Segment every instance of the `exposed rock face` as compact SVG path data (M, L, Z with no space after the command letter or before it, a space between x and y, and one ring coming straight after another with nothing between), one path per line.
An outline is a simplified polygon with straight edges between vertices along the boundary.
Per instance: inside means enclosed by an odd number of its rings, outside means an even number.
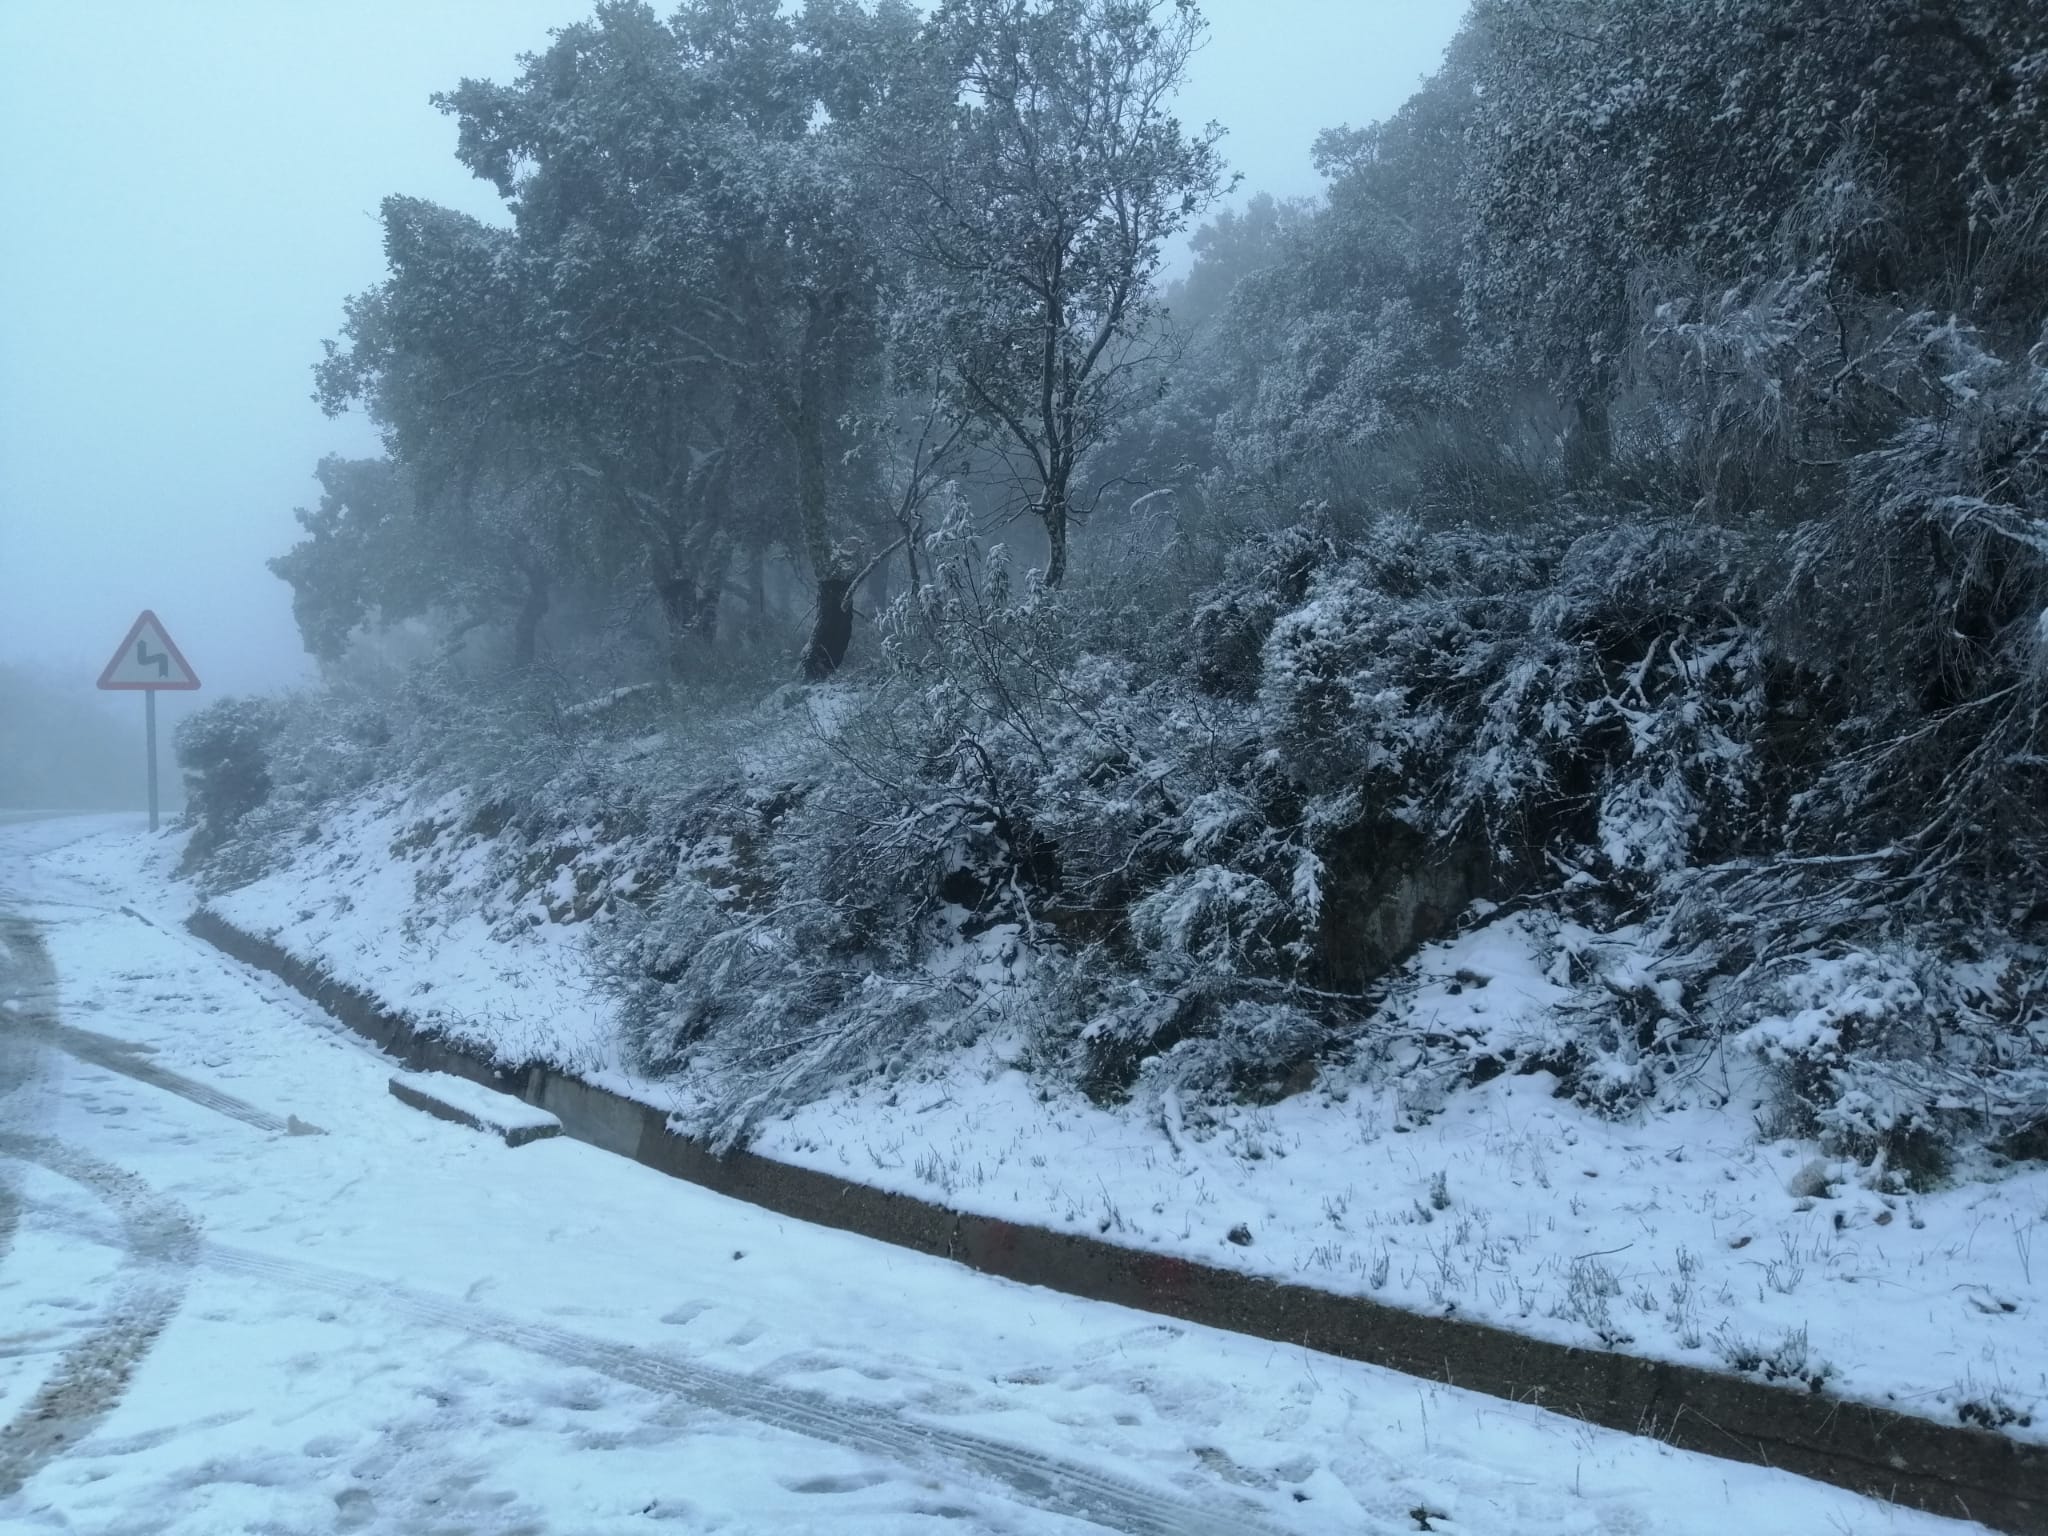
M1388 972L1421 945L1449 933L1458 916L1473 900L1495 895L1500 881L1494 862L1482 844L1464 842L1447 852L1434 848L1425 836L1402 823L1387 821L1358 831L1346 847L1327 860L1321 939L1326 983L1340 989L1359 989Z

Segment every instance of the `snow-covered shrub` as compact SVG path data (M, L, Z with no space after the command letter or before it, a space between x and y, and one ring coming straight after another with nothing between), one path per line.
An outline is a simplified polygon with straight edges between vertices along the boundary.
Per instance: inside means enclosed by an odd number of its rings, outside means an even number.
M2027 947L1969 958L1925 949L1892 948L1803 954L1776 968L1764 981L1735 985L1713 1005L1731 1015L1755 1020L1733 1034L1732 1045L1763 1062L1776 1088L1776 1119L1769 1132L1816 1137L1825 1150L1868 1166L1870 1179L1923 1187L1946 1173L1957 1144L2008 1137L2048 1117L2048 1017L2034 980L2042 957Z
M1132 904L1127 920L1136 943L1174 969L1214 975L1268 974L1275 970L1291 941L1292 913L1278 891L1255 875L1218 864L1205 864L1172 876Z
M715 1098L727 1131L839 1074L917 1056L1032 993L1038 1060L1107 1099L1159 1082L1200 1094L1277 1092L1359 1020L1363 1008L1327 984L1377 863L1442 860L1482 832L1498 868L1522 879L1542 848L1619 893L1650 894L1698 857L1750 838L1763 673L1739 540L1677 525L1591 527L1584 516L1454 537L1389 520L1369 548L1346 555L1321 534L1259 541L1179 620L1199 641L1229 611L1271 631L1257 651L1254 697L1237 678L1220 687L1211 645L1163 676L1091 652L1069 599L1014 580L1005 557L950 526L929 542L931 578L891 618L881 675L811 706L817 728L772 819L729 794L715 842L746 849L754 894L739 899L717 873L677 881L652 903L639 937L632 1034L647 1065L730 1079ZM1578 1058L1587 1099L1620 1108L1649 1089L1650 1075L1621 995L1605 988ZM1445 913L1393 921L1383 966L1464 901ZM1053 995L1052 974L1083 953L1095 979Z
M1242 706L1204 698L1179 675L1141 680L1135 664L1091 653L1071 600L1013 580L1005 556L948 526L929 542L931 580L901 602L888 623L884 669L862 689L813 696L808 737L785 745L781 765L803 785L765 818L740 794L728 794L704 843L746 848L752 891L742 895L718 870L677 882L652 903L634 944L645 983L631 987L633 1038L648 1065L723 1078L706 1114L722 1137L741 1134L753 1118L844 1073L892 1068L1006 1017L1031 1036L1033 1057L1111 1097L1130 1091L1149 1056L1205 1041L1201 1068L1184 1052L1187 1079L1218 1091L1264 1081L1325 1034L1285 996L1312 951L1320 901L1314 854L1275 818L1277 781L1259 765L1252 719Z
M1208 1035L1184 1040L1145 1063L1144 1072L1148 1081L1199 1090L1206 1096L1234 1095L1275 1096L1293 1085L1293 1076L1314 1059L1330 1036L1326 1022L1298 1004L1278 999L1239 998L1221 1005Z
M1262 699L1267 750L1304 790L1324 803L1414 825L1445 842L1478 830L1505 865L1561 834L1564 851L1613 871L1655 877L1707 848L1740 840L1756 767L1753 739L1762 718L1762 666L1745 563L1733 537L1685 525L1627 522L1588 528L1582 518L1533 531L1426 535L1414 525L1391 521L1370 550L1322 575L1306 603L1278 621L1267 647Z
M941 899L943 849L923 844L926 858L863 858L860 835L879 806L862 783L838 784L820 776L801 789L732 805L714 830L679 849L679 868L643 911L625 913L613 931L614 965L625 1000L626 1043L641 1066L658 1073L687 1075L696 1089L696 1125L723 1148L743 1138L760 1117L860 1077L901 1072L978 1033L1029 963L1018 924L1001 920L1001 901L975 917Z
M1775 623L1785 645L1826 681L1843 719L1835 755L1795 804L1794 837L1819 852L1891 850L1899 897L1920 907L1988 899L1999 908L2033 899L2048 868L2048 670L2042 664L2048 596L2048 336L2021 361L2005 360L1966 327L1920 315L1911 322L1931 403L1850 466L1850 494L1842 508L1801 527L1789 540L1790 574Z
M742 1139L759 1115L807 1099L850 1076L888 1066L907 1036L916 1037L937 987L887 982L851 924L825 900L806 896L750 902L699 880L683 878L666 886L643 918L630 918L619 936L631 961L620 977L626 990L626 1043L640 1066L662 1075L689 1072L704 1084L705 1129L721 1147Z
M696 1088L695 1125L722 1147L744 1137L758 1118L857 1075L898 1069L979 1026L987 992L1022 958L1016 935L1036 925L1046 885L1007 756L960 737L956 753L935 752L928 720L955 721L963 703L937 692L880 690L866 699L836 687L754 715L757 733L746 748L698 755L649 801L646 818L670 830L658 891L636 910L625 912L606 938L610 970L625 1004L626 1045L643 1069L689 1076Z
M1229 555L1224 578L1213 595L1195 609L1189 628L1193 678L1204 691L1227 699L1250 700L1258 693L1263 645L1280 615L1303 602L1316 569L1333 561L1335 550L1331 539L1297 526L1256 537Z
M1766 1381L1782 1381L1802 1384L1815 1393L1821 1391L1834 1372L1832 1364L1814 1356L1805 1326L1785 1329L1773 1343L1739 1333L1724 1324L1711 1338L1713 1350L1732 1371L1757 1375Z
M274 730L267 743L266 762L277 800L286 801L310 813L358 791L391 769L394 738L388 701L365 689L332 688L317 696L289 695L279 700Z
M1905 956L1854 952L1831 961L1814 958L1778 978L1765 1005L1777 1007L1734 1036L1731 1045L1762 1060L1776 1085L1778 1122L1766 1127L1771 1132L1819 1138L1826 1149L1894 1171L1912 1187L1923 1188L1947 1170L1946 1140L1936 1119L1942 1100L1917 1093L1895 1072L1898 1064L1935 1055L1940 1028L1916 967Z
M285 710L269 699L233 696L214 701L180 723L175 734L175 750L185 783L188 817L194 829L186 855L188 865L196 867L232 840L245 818L268 800L273 788L268 755Z

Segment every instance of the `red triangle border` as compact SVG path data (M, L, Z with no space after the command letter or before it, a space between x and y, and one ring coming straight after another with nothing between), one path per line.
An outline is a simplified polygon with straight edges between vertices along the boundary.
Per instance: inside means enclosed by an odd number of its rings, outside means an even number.
M153 610L145 609L137 618L101 673L96 687L111 691L191 691L202 687L198 675L186 660ZM168 654L188 680L176 682L115 682L110 679L146 626L154 626Z

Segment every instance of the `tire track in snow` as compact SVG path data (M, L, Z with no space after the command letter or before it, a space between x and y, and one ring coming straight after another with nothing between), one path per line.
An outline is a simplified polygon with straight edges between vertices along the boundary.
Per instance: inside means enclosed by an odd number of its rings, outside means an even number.
M53 966L32 922L12 915L0 917L0 1124L24 1125L34 1110L33 1095L41 1080L42 1044L37 1033L50 1017L55 991ZM4 1262L17 1230L20 1202L10 1174L0 1170L0 1262Z
M161 1066L148 1058L148 1047L60 1022L56 1013L57 982L55 972L33 923L22 917L0 918L0 1103L36 1078L42 1046L52 1046L75 1058L170 1093L259 1130L277 1134L321 1134L320 1129L292 1116L282 1117L203 1082ZM102 909L102 915L128 917L154 928L147 918L127 907ZM0 1253L4 1253L4 1215L0 1215Z
M4 1264L18 1230L22 1206L22 1202L9 1174L0 1169L0 1266Z
M61 1355L42 1387L0 1430L0 1499L13 1495L38 1471L92 1431L118 1404L136 1370L177 1310L200 1245L195 1224L181 1207L154 1194L142 1180L112 1165L49 1138L0 1131L0 1156L34 1163L90 1189L112 1208L119 1220L129 1261L115 1284L101 1319Z
M0 1133L0 1155L37 1164L94 1190L119 1216L131 1260L158 1261L123 1274L104 1320L63 1356L41 1391L0 1433L0 1498L17 1491L33 1473L82 1438L117 1405L134 1371L178 1308L192 1263L292 1289L372 1302L416 1322L499 1344L721 1413L864 1452L905 1467L948 1465L994 1480L1028 1503L1133 1536L1283 1536L1250 1505L1209 1505L1109 1472L865 1404L844 1404L824 1395L685 1360L665 1351L603 1341L473 1304L342 1271L203 1242L183 1209L159 1199L135 1176L49 1138ZM153 1063L127 1041L58 1023L48 1005L54 995L54 979L35 989L39 1006L12 1035L29 1050L45 1041L82 1060L175 1094L255 1128L276 1133L306 1128ZM43 951L32 927L19 919L7 923L4 938Z
M217 1244L204 1244L201 1257L208 1267L282 1286L378 1304L420 1324L457 1331L721 1413L875 1455L900 1466L927 1467L943 1462L996 1480L1025 1502L1133 1536L1283 1536L1283 1530L1248 1505L1205 1504L1104 1470L911 1417L878 1405L842 1403L825 1395L685 1360L663 1349L609 1342L387 1281Z
M157 1065L144 1054L146 1048L110 1036L53 1022L31 1026L30 1032L76 1058L162 1090L260 1130L282 1134L319 1134L318 1128L290 1116L281 1117L199 1081Z
M189 1223L178 1235L130 1236L130 1248L182 1268L192 1263L297 1293L314 1293L378 1306L416 1324L456 1332L736 1418L863 1452L904 1468L963 1470L995 1482L1023 1502L1131 1536L1287 1536L1248 1503L1221 1496L1208 1504L1108 1471L906 1415L879 1405L846 1403L820 1393L690 1361L663 1349L609 1341L374 1277L192 1238ZM111 1172L129 1191L143 1191L140 1181L43 1138L0 1137L0 1154L21 1158L109 1191L80 1172ZM8 1492L6 1451L0 1449L0 1493Z

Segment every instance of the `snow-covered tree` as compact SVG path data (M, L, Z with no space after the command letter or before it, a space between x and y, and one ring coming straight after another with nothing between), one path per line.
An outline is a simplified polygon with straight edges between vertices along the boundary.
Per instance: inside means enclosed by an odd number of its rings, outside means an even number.
M308 652L324 662L340 659L356 630L436 614L459 635L484 624L510 627L512 664L529 667L538 655L540 629L559 591L585 575L561 540L580 525L568 508L581 488L571 478L506 457L477 454L458 481L428 491L387 459L351 460L329 456L316 467L322 493L319 505L296 514L305 536L291 550L269 562L271 570L293 588L295 616Z
M645 4L609 4L567 29L509 85L470 80L439 100L460 124L460 157L505 197L513 222L504 230L402 198L385 204L389 279L356 303L322 376L330 406L362 398L398 421L393 453L407 466L438 437L483 419L589 489L574 505L603 525L602 544L633 552L663 616L672 669L686 668L690 642L713 631L735 553L778 545L807 562L819 593L820 620L843 611L847 558L836 549L833 526L854 494L839 469L857 460L839 434L874 377L881 284L847 180L832 167L816 118L818 85L794 24L772 0L703 0L662 20ZM828 672L845 650L814 637L808 666ZM432 380L432 388L394 387L393 377Z
M2039 60L2048 40L2038 9L2012 0L1481 0L1466 25L1485 45L1473 50L1480 101L1467 136L1464 176L1474 218L1465 261L1465 312L1507 366L1524 368L1562 391L1596 431L1625 341L1627 281L1644 264L1680 255L1731 280L1829 166L1851 150L1890 190L1882 225L1843 230L1836 275L1869 293L1922 287L1966 266L1986 213L2020 195L2038 195L2044 132Z
M1172 114L1172 100L1205 27L1193 0L949 0L936 9L917 46L924 82L871 114L865 154L901 217L900 241L919 285L920 346L950 381L960 413L979 419L1002 449L1048 541L1047 585L1058 586L1067 571L1070 524L1093 503L1079 479L1084 460L1157 384L1146 364L1148 327L1158 306L1154 285L1166 241L1200 215L1222 187L1217 128L1189 133Z

